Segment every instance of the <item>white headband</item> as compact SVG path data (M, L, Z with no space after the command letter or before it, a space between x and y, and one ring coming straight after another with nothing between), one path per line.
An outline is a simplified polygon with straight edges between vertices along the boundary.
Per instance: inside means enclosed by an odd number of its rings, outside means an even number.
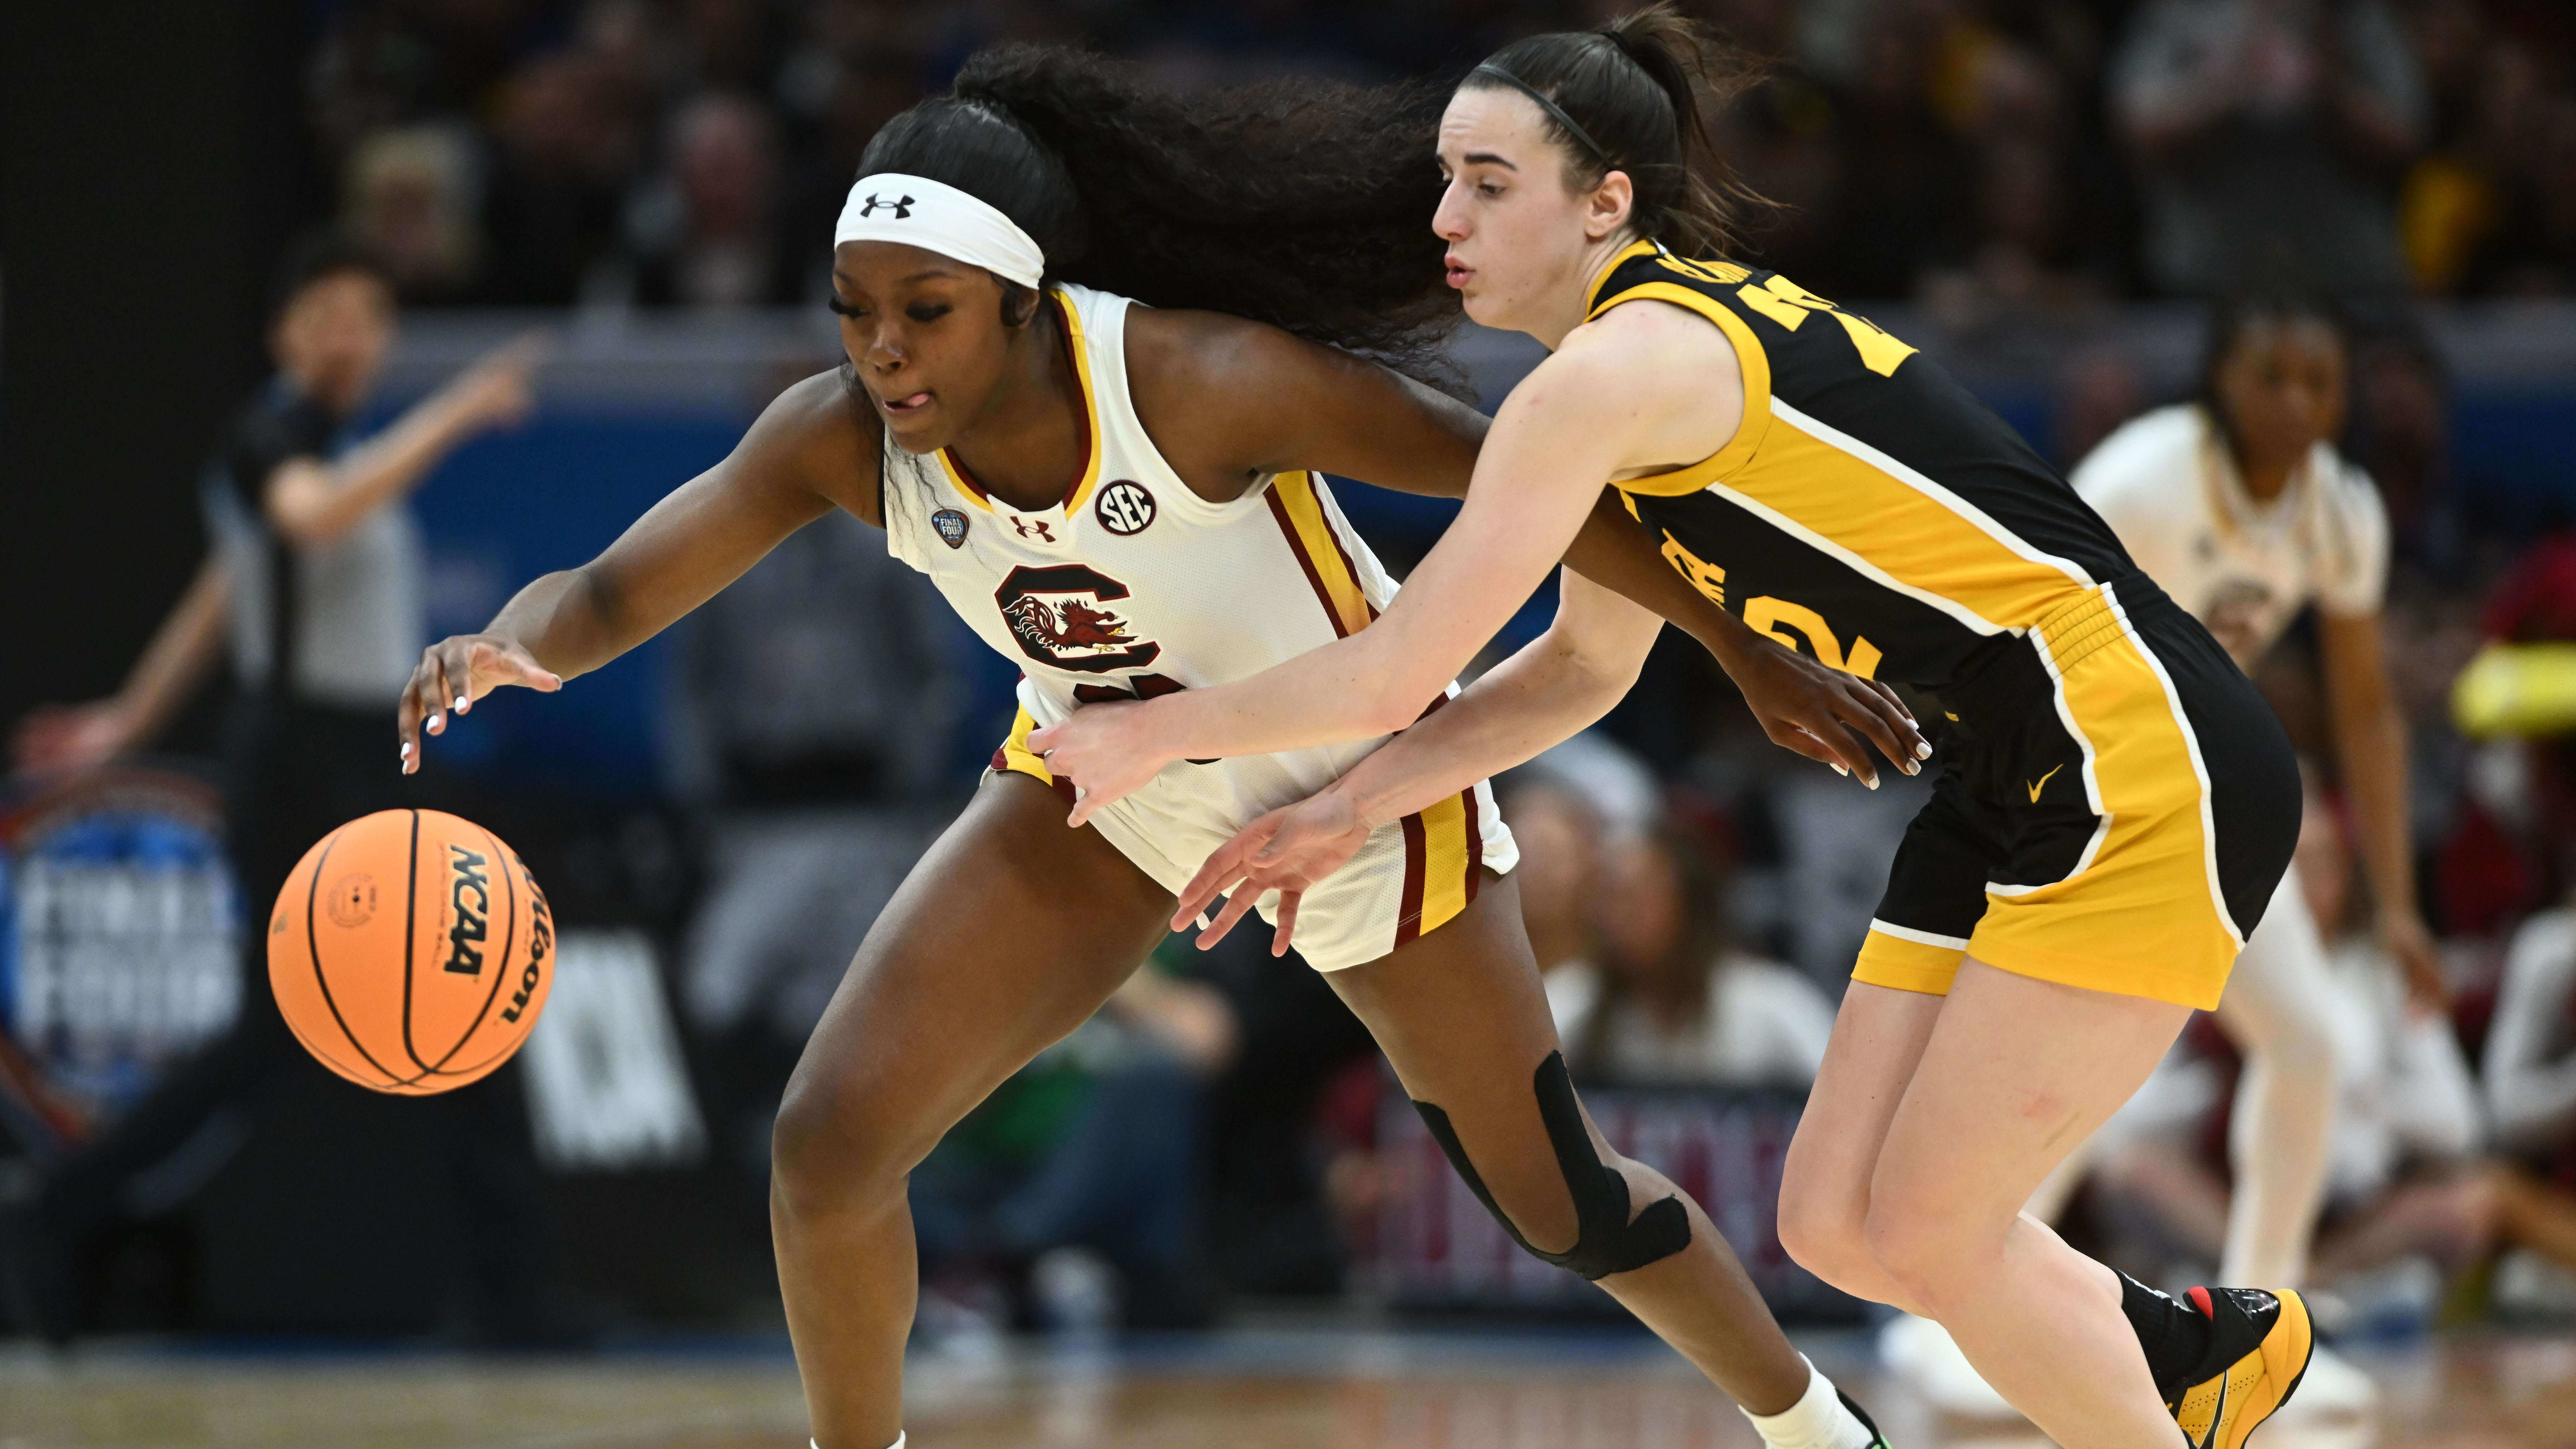
M853 240L888 241L911 245L987 269L1021 286L1039 286L1046 262L1042 248L1000 210L968 193L935 180L899 173L880 173L862 177L852 188L834 231L834 247Z

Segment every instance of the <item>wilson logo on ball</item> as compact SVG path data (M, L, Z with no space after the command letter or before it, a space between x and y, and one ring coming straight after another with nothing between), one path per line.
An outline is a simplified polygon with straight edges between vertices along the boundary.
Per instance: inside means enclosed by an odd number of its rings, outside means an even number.
M483 854L452 843L447 846L451 856L450 894L453 919L448 938L452 951L443 969L457 974L478 975L483 965L482 944L488 940L488 917L490 909L488 858Z
M542 979L542 968L551 948L552 937L549 907L545 897L530 879L531 920L531 950L518 990L513 994L511 1006L501 1012L500 1017L504 1022L517 1023ZM520 867L524 875L524 862Z

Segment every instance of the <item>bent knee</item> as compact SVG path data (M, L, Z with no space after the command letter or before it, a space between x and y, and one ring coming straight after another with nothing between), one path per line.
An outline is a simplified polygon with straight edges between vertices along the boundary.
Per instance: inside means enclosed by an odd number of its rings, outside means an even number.
M778 1210L797 1218L821 1217L884 1201L901 1194L907 1174L927 1154L930 1142L916 1142L917 1134L869 1109L865 1092L793 1082L781 1103L771 1134L772 1199Z
M1530 1251L1543 1255L1574 1251L1580 1234L1580 1221L1570 1188L1553 1156L1506 1163L1501 1171L1481 1171L1491 1209Z
M1839 1288L1875 1277L1864 1232L1866 1205L1852 1195L1820 1181L1816 1174L1796 1171L1793 1158L1791 1169L1785 1173L1779 1199L1776 1231L1782 1247L1792 1260L1820 1279Z
M1862 1231L1872 1264L1937 1316L1940 1306L1955 1299L1979 1274L1993 1269L2000 1240L1985 1224L1966 1221L1952 1214L1927 1210L1900 1194L1882 1194L1872 1205Z

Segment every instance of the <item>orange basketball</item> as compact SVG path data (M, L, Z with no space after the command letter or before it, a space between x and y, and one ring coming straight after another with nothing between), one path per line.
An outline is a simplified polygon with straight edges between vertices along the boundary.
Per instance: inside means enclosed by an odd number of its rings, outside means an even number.
M441 811L396 809L347 822L308 850L276 901L266 940L272 989L283 1016L303 1045L330 1070L367 1088L402 1095L435 1094L475 1081L501 1065L525 1040L545 1002L551 981L554 929L545 897L515 854L483 827Z

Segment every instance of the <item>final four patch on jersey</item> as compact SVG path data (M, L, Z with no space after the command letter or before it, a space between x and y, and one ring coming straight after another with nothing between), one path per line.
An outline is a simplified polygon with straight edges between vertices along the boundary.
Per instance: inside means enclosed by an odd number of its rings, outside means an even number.
M1149 491L1140 484L1130 480L1115 480L1099 491L1095 503L1095 512L1099 522L1113 534L1129 536L1142 532L1156 518L1156 503Z
M941 509L932 513L931 520L936 531L943 541L953 549L962 547L969 527L969 520L962 512L952 509Z

